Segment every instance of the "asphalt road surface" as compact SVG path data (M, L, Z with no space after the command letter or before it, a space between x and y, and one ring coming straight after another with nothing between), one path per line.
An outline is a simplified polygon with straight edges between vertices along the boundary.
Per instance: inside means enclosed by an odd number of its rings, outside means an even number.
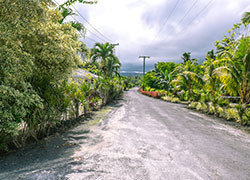
M16 153L0 158L0 179L41 179L104 180L192 180L198 179L227 180L250 180L250 138L249 134L243 132L208 116L188 109L183 105L164 102L158 99L155 99L139 94L137 88L125 93L123 100L116 104L99 124L91 126L88 133L85 125L80 125L64 133L51 137L36 144L31 145L24 149Z

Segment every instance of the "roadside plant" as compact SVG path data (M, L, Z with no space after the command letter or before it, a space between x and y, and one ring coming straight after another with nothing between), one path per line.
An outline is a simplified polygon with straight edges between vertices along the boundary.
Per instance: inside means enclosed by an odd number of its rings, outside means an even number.
M178 73L176 77L172 82L171 80L171 84L175 85L175 89L178 91L179 91L183 90L188 92L189 93L187 95L189 100L193 95L194 97L196 91L195 88L201 87L203 83L201 76L195 72L196 66L195 62L188 61L183 65L181 65L177 67L176 68L173 72L173 73L177 72Z
M225 109L221 107L218 105L216 107L217 113L219 117L224 118L226 117L225 113Z
M196 107L198 104L198 102L192 102L187 106L192 109L196 109Z
M228 120L234 120L239 121L240 119L237 109L233 108L226 108L225 113L225 118Z

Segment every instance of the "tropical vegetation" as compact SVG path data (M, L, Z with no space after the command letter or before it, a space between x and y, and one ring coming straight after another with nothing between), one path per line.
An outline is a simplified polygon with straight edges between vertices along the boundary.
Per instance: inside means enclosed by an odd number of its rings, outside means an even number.
M250 126L250 60L250 38L248 31L250 21L249 16L249 12L246 12L242 18L242 22L234 25L233 28L228 31L228 36L226 36L220 41L216 41L214 50L209 51L201 64L197 63L197 59L191 59L191 52L184 52L182 56L183 63L178 64L171 62L160 62L155 65L155 69L147 73L143 78L143 82L141 87L146 87L140 92L151 95L146 91L159 91L158 96L163 96L162 98L167 101L174 102L185 102L189 103L189 107L211 114L214 114L229 120L235 120L243 125Z
M97 43L90 51L83 42L79 40L84 30L83 26L74 22L65 22L66 17L73 14L70 10L70 5L76 1L68 1L61 6L57 6L50 0L27 1L9 0L7 1L0 1L0 29L1 33L0 38L0 152L22 147L26 142L35 140L50 135L57 128L62 126L69 119L78 117L82 114L92 109L96 109L120 97L125 87L125 81L119 76L120 61L115 55L113 45L108 43L103 44ZM88 79L76 79L72 78L72 72L77 69L82 69L90 71L98 76L95 78L89 73ZM88 2L78 0L82 3L92 3Z

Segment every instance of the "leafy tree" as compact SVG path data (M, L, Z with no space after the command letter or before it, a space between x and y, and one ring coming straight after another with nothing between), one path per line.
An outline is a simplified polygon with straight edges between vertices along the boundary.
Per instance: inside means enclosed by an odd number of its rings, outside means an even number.
M228 93L234 96L240 95L242 104L247 103L249 103L250 75L250 43L250 39L249 37L245 37L231 44L231 48L227 48L230 50L226 50L222 52L222 55L220 60L224 65L217 68L216 71L218 76L223 84L223 88L227 90Z
M64 95L60 88L60 83L63 79L67 79L73 68L78 64L80 59L76 52L80 44L78 40L78 35L75 30L70 24L60 24L59 21L62 17L60 12L52 9L50 1L43 0L33 1L27 1L10 0L6 1L0 1L0 29L1 33L0 40L0 104L1 104L0 113L1 120L0 125L1 144L5 144L8 138L15 135L16 128L20 122L24 122L32 132L42 131L46 130L46 125L51 124L53 120L61 117L61 113L66 110L64 103Z
M194 90L196 86L199 87L201 87L203 83L201 75L196 73L196 63L192 62L190 60L186 62L186 64L178 66L174 71L173 73L177 72L178 73L174 80L170 82L172 83L170 84L174 84L178 90L183 90L188 92L187 96L190 98L194 95Z
M207 92L206 96L209 98L206 99L209 99L210 97L210 99L215 107L216 104L219 96L219 93L220 83L216 73L216 67L217 69L218 65L216 65L216 62L214 58L213 51L209 51L206 56L206 61L203 62L203 64L205 68L203 79L204 83L204 87L203 87L206 92Z
M246 26L250 24L250 12L245 12L242 18L242 23Z
M143 83L145 87L156 88L154 89L159 89L159 86L157 82L158 82L158 77L157 77L155 72L154 71L150 71L146 73L143 78Z
M121 65L118 58L114 55L114 46L111 44L107 43L103 44L99 43L96 43L94 47L94 48L91 49L92 57L92 61L95 65L96 62L99 62L99 66L105 77L110 77L112 80L113 74L113 73L118 74L119 74L118 71L120 69Z
M184 65L187 61L191 60L191 52L187 52L183 53L183 54L181 58L183 59L184 63Z
M119 76L120 76L119 72L121 65L120 61L119 61L118 57L114 56L109 58L108 58L105 65L103 65L107 68L105 68L109 77L112 79L113 79L113 74Z
M167 70L169 72L171 72L175 69L176 65L174 62L158 62L155 66L155 71L158 72L165 72Z

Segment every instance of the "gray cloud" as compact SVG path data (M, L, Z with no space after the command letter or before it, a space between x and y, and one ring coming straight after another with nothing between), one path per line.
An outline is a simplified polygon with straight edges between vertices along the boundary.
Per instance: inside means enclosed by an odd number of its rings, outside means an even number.
M78 9L88 17L88 20L99 30L109 38L121 44L116 51L123 64L142 64L138 57L140 55L148 55L152 56L148 63L153 63L159 61L171 61L180 62L183 52L191 52L192 58L204 59L206 52L214 48L214 44L217 39L222 39L228 29L232 27L234 23L240 22L241 16L245 11L250 11L249 0L222 0L218 1L214 0L204 11L200 12L210 0L198 0L190 12L180 24L180 21L191 7L196 0L181 0L170 18L166 20L175 5L176 1L154 0L129 0L125 1L121 0L109 0L101 1L96 5L79 5ZM86 39L85 42L91 48L94 43ZM98 40L91 34L87 34L90 38Z

